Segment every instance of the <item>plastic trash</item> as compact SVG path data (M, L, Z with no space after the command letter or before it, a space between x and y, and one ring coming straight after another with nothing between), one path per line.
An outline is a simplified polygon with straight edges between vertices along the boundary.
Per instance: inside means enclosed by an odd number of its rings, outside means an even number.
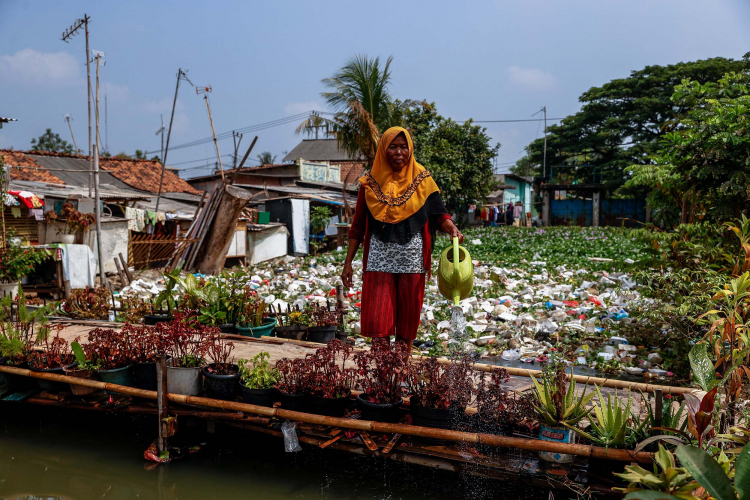
M502 359L509 361L515 360L519 359L521 355L518 349L510 349L502 352L502 356L501 354Z
M302 451L296 432L296 424L288 420L287 420L282 423L281 428L283 434L285 451L289 453Z

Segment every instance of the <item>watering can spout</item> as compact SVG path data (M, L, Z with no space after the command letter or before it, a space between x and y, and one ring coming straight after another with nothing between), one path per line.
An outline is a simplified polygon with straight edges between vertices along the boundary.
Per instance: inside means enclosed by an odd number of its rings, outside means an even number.
M470 255L466 249L459 246L458 238L453 238L452 247L446 248L441 255L438 270L438 287L441 294L447 299L452 301L454 306L458 306L459 302L470 294L473 288L473 266Z

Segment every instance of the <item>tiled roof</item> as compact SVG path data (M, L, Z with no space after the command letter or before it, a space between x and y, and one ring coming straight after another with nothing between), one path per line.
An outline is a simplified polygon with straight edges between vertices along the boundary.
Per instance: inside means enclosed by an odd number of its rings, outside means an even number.
M55 184L65 184L62 180L43 168L33 159L26 156L21 152L8 150L0 150L0 156L4 157L5 164L14 167L35 167L33 168L12 168L10 172L11 180L34 181Z
M295 161L300 158L310 161L356 161L356 158L350 158L348 154L338 148L336 139L305 139L285 156L282 161Z
M14 166L37 167L36 169L25 168L21 169L11 169L11 180L24 180L71 185L88 184L78 179L89 175L81 171L86 169L86 165L81 160L87 160L87 156L41 151L32 151L24 152L20 151L0 150L0 154L4 154L6 163ZM110 176L111 183L105 179L105 183L114 184L122 182L121 188L127 186L140 190L154 193L158 192L158 188L161 175L161 166L157 161L100 157L100 166L102 170L102 176ZM171 192L197 194L201 193L172 171L165 169L162 193ZM60 176L55 176L38 162L48 163L56 169L60 168ZM60 178L66 177L67 182Z
M158 192L162 169L160 163L150 160L134 160L114 158L100 158L100 166L125 183L134 188L155 193ZM200 195L201 191L197 190L170 170L165 168L162 192L182 192Z

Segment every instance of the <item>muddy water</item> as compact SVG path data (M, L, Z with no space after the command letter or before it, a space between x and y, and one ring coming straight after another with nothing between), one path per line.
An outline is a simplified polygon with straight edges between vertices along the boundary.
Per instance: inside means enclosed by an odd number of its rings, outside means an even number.
M181 430L182 444L205 443L198 454L148 471L141 455L153 438L154 418L77 411L30 408L14 403L0 402L0 499L150 499L167 500L190 499L329 499L334 500L379 499L488 499L493 498L548 499L548 492L526 486L366 457L360 457L332 450L313 449L305 445L303 453L284 454L281 440L218 426L214 434L207 434L203 425Z

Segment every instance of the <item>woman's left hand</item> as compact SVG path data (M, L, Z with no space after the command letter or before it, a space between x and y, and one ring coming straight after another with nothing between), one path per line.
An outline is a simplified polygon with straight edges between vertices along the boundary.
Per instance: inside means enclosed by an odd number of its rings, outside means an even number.
M451 239L455 237L459 238L459 243L464 243L464 236L456 226L451 219L447 219L443 224L441 230L449 235Z

